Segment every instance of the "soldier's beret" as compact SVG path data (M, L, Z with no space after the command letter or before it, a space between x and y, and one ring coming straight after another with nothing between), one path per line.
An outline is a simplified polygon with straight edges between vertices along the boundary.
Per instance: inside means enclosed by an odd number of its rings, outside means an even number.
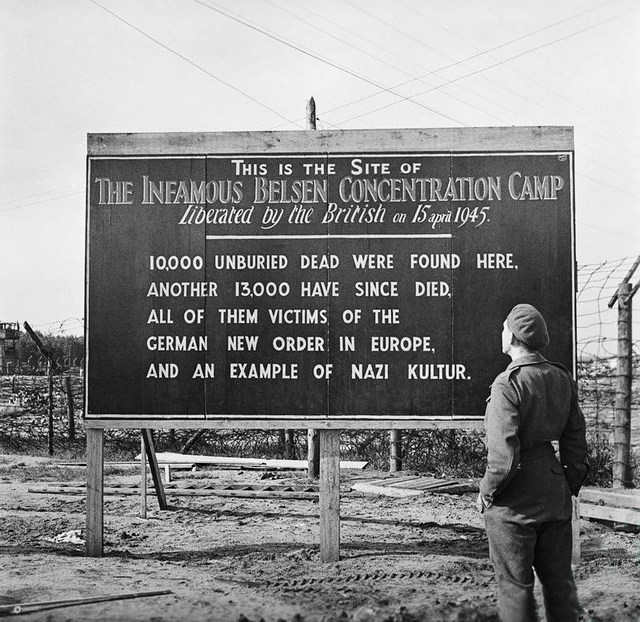
M533 349L538 350L548 345L549 341L549 337L545 320L538 310L533 306L529 304L517 304L511 311L507 317L507 326L516 337L518 339Z

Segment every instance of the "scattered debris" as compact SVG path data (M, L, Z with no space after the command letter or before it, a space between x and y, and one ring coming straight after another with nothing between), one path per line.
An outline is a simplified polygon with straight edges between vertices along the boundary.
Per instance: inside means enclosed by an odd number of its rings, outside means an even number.
M196 465L231 466L254 468L275 468L297 470L306 470L308 467L308 460L287 460L259 459L182 454L169 452L157 452L156 457L159 465ZM340 461L340 469L363 469L367 466L368 462L364 461ZM136 460L140 461L140 456L138 453Z
M416 496L431 492L458 494L478 491L478 484L472 481L465 481L454 479L442 479L427 477L393 477L357 482L352 485L352 489L367 493L397 497Z
M44 540L55 543L67 543L83 545L86 543L84 538L82 536L82 529L75 529L77 530L72 530L61 533L53 537L45 537Z
M142 592L109 596L80 598L51 601L45 601L4 605L0 605L0 616L4 616L34 613L57 608L112 601L173 594L169 589L164 591Z

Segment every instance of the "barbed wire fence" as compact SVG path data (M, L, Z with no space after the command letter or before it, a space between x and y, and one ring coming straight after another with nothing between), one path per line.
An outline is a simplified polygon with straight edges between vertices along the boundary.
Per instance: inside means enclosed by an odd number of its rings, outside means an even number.
M636 261L637 257L625 257L620 259L579 266L577 277L577 333L578 379L581 403L585 415L592 444L607 452L607 447L611 440L615 406L616 374L618 347L618 313L616 304L610 309L608 304ZM638 383L640 322L636 319L633 323L632 333L635 337L632 341L632 428L631 445L636 451L640 450L639 391ZM601 458L606 461L608 455Z
M617 356L617 316L615 307L610 310L608 303L635 262L636 257L626 257L622 259L607 261L597 264L587 264L577 267L577 347L579 360L598 359L602 361L610 361ZM634 339L634 356L638 354L638 339Z
M593 448L592 467L603 472L610 470L612 429L615 406L618 313L616 307L609 308L607 304L635 262L634 256L593 264L580 265L577 270L576 306L578 381L581 404L586 417L590 444ZM22 376L0 376L0 440L34 440L41 435L46 440L46 377L33 375L45 372L41 361L30 361L30 365L23 365ZM481 466L484 459L484 447L481 433L458 430L446 430L439 433L432 431L410 431L404 437L405 468L434 471L436 467L458 469L464 465L451 462L455 456L464 456L464 464ZM268 457L281 451L282 435L275 431L224 430L210 432L198 448L203 452L231 453L238 456L252 454ZM71 375L72 391L66 391L61 377L55 379L55 436L63 442L68 431L68 402L70 392L73 397L75 414L83 413L84 381L77 361L62 361L65 375ZM389 458L389 436L385 431L346 431L341 442L345 458L365 459L383 469ZM635 452L636 480L639 474L640 430L639 344L640 322L636 318L633 328L633 380L632 405L632 448ZM191 430L158 431L157 447L176 449L186 442ZM115 430L107 434L107 440L139 446L138 431ZM294 452L299 459L306 457L306 434L297 434ZM76 428L77 442L83 443L84 431L81 422Z

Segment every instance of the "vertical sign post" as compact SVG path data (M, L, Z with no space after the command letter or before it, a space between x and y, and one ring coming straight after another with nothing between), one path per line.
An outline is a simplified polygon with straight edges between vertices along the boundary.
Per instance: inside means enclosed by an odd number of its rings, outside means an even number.
M86 431L87 447L86 457L87 467L87 490L86 513L86 545L87 555L93 557L101 557L103 553L103 517L104 475L104 436L103 429L88 427Z
M309 428L307 441L308 477L314 479L319 478L320 460L320 445L318 433L317 429ZM316 105L315 100L312 96L308 102L306 113L307 113L307 130L316 130Z
M334 562L339 560L340 550L340 430L319 430L320 442L320 496L319 500L320 522L320 552L321 560L325 562Z

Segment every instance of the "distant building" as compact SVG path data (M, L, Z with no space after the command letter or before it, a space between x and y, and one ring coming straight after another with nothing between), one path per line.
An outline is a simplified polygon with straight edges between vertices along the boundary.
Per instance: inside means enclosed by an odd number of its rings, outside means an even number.
M0 322L0 374L8 374L14 372L17 364L17 343L21 336L19 323L15 322Z

